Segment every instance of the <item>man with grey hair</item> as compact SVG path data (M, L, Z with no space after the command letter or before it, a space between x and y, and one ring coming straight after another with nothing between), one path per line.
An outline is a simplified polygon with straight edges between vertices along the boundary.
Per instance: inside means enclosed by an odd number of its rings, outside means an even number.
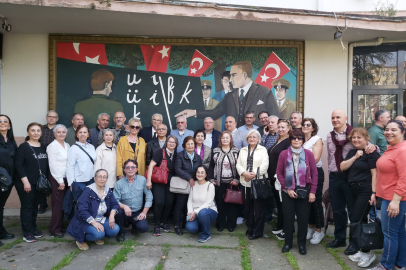
M47 147L54 139L53 129L59 119L58 114L55 110L51 110L47 112L46 118L47 124L43 125L42 128L42 134L39 140L39 142L43 144Z
M156 113L152 115L151 122L151 126L142 128L139 134L139 136L143 138L147 144L148 143L151 142L150 141L158 136L156 131L159 124L163 123L163 116L160 114Z
M215 129L214 128L215 123L214 120L210 117L206 117L204 120L204 131L206 134L206 138L204 142L204 145L206 145L213 149L217 147L219 142L219 138L221 133Z
M302 128L301 123L303 118L301 113L299 111L295 111L291 113L290 120L292 128L293 129L300 129Z
M277 125L279 117L272 115L268 117L268 124L264 129L264 133L261 138L260 145L264 146L267 150L268 150L274 146L277 141L278 133L278 129Z
M126 118L124 113L120 111L119 111L114 114L114 116L113 120L114 124L113 127L111 128L115 130L114 142L117 146L119 140L123 137L129 134L130 132L128 128L129 127L125 125ZM99 144L101 144L103 140L99 133ZM101 143L100 141L101 139Z
M171 131L170 134L171 135L175 136L178 140L178 142L177 153L178 153L184 150L182 146L184 138L185 138L188 136L194 136L194 132L190 130L186 129L187 125L187 121L185 117L181 116L176 117L176 121L177 129Z
M389 111L382 109L375 112L375 122L373 126L368 130L368 132L370 136L370 143L371 143L378 146L380 150L380 155L381 155L386 151L388 144L388 143L384 135L384 129L387 124L391 120Z
M67 135L65 141L71 146L75 144L76 143L75 136L76 129L80 126L84 124L84 118L83 114L79 113L74 113L72 117L72 126L68 128L67 133Z
M99 139L99 134L101 131L102 130L108 127L109 123L110 116L106 113L100 113L98 116L97 122L97 126L94 128L90 129L90 143L94 146L95 150L99 145L99 142L98 137Z
M227 116L225 120L225 126L226 130L230 132L232 136L234 145L236 147L240 150L242 148L248 145L248 144L245 139L245 133L237 129L237 123L234 117L232 116Z

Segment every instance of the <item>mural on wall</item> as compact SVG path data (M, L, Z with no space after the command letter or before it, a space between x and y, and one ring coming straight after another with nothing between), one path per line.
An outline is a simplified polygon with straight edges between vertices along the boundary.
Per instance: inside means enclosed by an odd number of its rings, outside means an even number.
M188 129L203 128L203 118L212 117L215 121L215 129L224 130L225 116L234 116L239 126L244 125L244 115L246 111L253 111L256 115L262 111L288 119L292 111L296 110L297 90L297 47L269 47L193 46L158 45L112 44L58 42L56 50L57 62L57 110L60 116L60 122L69 125L74 111L84 114L85 122L89 127L95 127L98 114L105 112L111 116L110 125L114 125L112 119L115 111L123 111L127 118L136 117L141 119L143 126L149 126L151 117L155 113L161 113L169 129L176 129L176 116L181 115L188 117ZM261 126L257 118L255 124Z

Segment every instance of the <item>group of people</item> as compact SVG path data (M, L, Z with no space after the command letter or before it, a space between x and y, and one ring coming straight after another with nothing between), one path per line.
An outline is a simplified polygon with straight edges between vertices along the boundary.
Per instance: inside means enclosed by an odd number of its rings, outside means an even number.
M293 246L294 223L297 218L297 241L300 254L305 255L307 239L312 244L319 244L324 237L324 212L322 202L324 175L322 164L323 139L317 135L319 128L314 118L303 118L300 112L293 112L289 120L279 118L264 111L256 115L251 111L245 112L245 124L237 128L235 117L225 117L225 131L214 130L214 121L211 117L204 118L204 128L195 131L187 130L187 117L177 116L176 128L169 133L161 114L153 114L150 127L143 128L139 119L132 118L126 123L124 112L116 112L113 119L114 123L109 129L110 116L105 113L99 114L96 127L90 129L84 124L82 113L73 115L71 128L57 123L59 114L52 110L47 113L47 125L32 123L27 126L27 140L18 147L15 142L10 117L0 114L0 167L5 169L13 181L21 202L21 223L25 242L34 242L44 234L35 225L42 194L36 188L38 180L43 175L47 176L51 184L52 219L49 228L50 236L63 238L65 232L75 238L77 246L82 250L88 250L87 240L102 246L104 237L116 237L117 241L125 241L126 227L132 225L131 234L148 231L147 213L153 206L154 235L172 231L168 221L173 213L174 232L181 237L184 227L188 232L201 234L198 241L203 243L211 239L210 228L215 221L217 231L234 231L239 217L245 219L247 237L252 241L263 236L265 222L271 221L275 207L277 211L276 227L272 231L278 239L286 241L281 251L288 252ZM404 141L406 118L401 116L391 122L388 111L380 110L376 112L375 126L368 131L363 128L352 128L347 122L346 112L336 109L331 116L333 131L327 135L327 148L329 179L329 194L335 223L334 240L326 246L333 248L346 246L347 221L356 222L374 219L376 197L382 198L382 228L385 238L382 260L373 270L406 267L406 238L405 225L406 203L406 145ZM361 267L368 267L376 258L370 250L360 250L350 233L346 254ZM253 179L265 179L269 182L272 196L259 199L254 191ZM225 202L224 198L229 189L242 191L242 203ZM153 174L163 163L166 167L168 177L162 182L152 182ZM3 209L11 189L0 193L1 222L3 222ZM14 238L0 223L0 239ZM262 126L254 126L257 117ZM65 229L65 219L71 220Z

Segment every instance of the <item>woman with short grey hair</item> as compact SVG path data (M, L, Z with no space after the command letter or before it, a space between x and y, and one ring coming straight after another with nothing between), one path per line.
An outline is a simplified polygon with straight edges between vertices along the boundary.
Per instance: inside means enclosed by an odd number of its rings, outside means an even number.
M113 189L117 180L116 173L117 173L116 168L116 157L117 153L116 146L114 143L115 131L116 130L107 128L101 131L103 139L103 143L97 147L96 152L96 160L94 170L96 172L101 169L105 169L108 173L108 179L106 184L109 188Z

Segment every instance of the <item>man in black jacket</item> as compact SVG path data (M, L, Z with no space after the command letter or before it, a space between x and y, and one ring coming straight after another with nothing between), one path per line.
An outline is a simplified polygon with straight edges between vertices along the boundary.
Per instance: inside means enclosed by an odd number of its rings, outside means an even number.
M152 116L151 122L152 126L142 128L139 134L139 136L143 138L147 144L148 143L152 140L151 139L158 137L157 136L156 132L157 126L157 125L162 123L163 122L163 118L162 115L157 113Z
M213 149L217 147L219 142L220 132L214 129L214 120L210 117L206 117L204 120L204 131L206 134L206 138L204 142L204 145L206 145Z
M108 127L110 116L106 113L100 113L97 120L97 125L96 127L89 130L90 132L90 143L94 146L95 150L99 145L99 135L100 131Z

